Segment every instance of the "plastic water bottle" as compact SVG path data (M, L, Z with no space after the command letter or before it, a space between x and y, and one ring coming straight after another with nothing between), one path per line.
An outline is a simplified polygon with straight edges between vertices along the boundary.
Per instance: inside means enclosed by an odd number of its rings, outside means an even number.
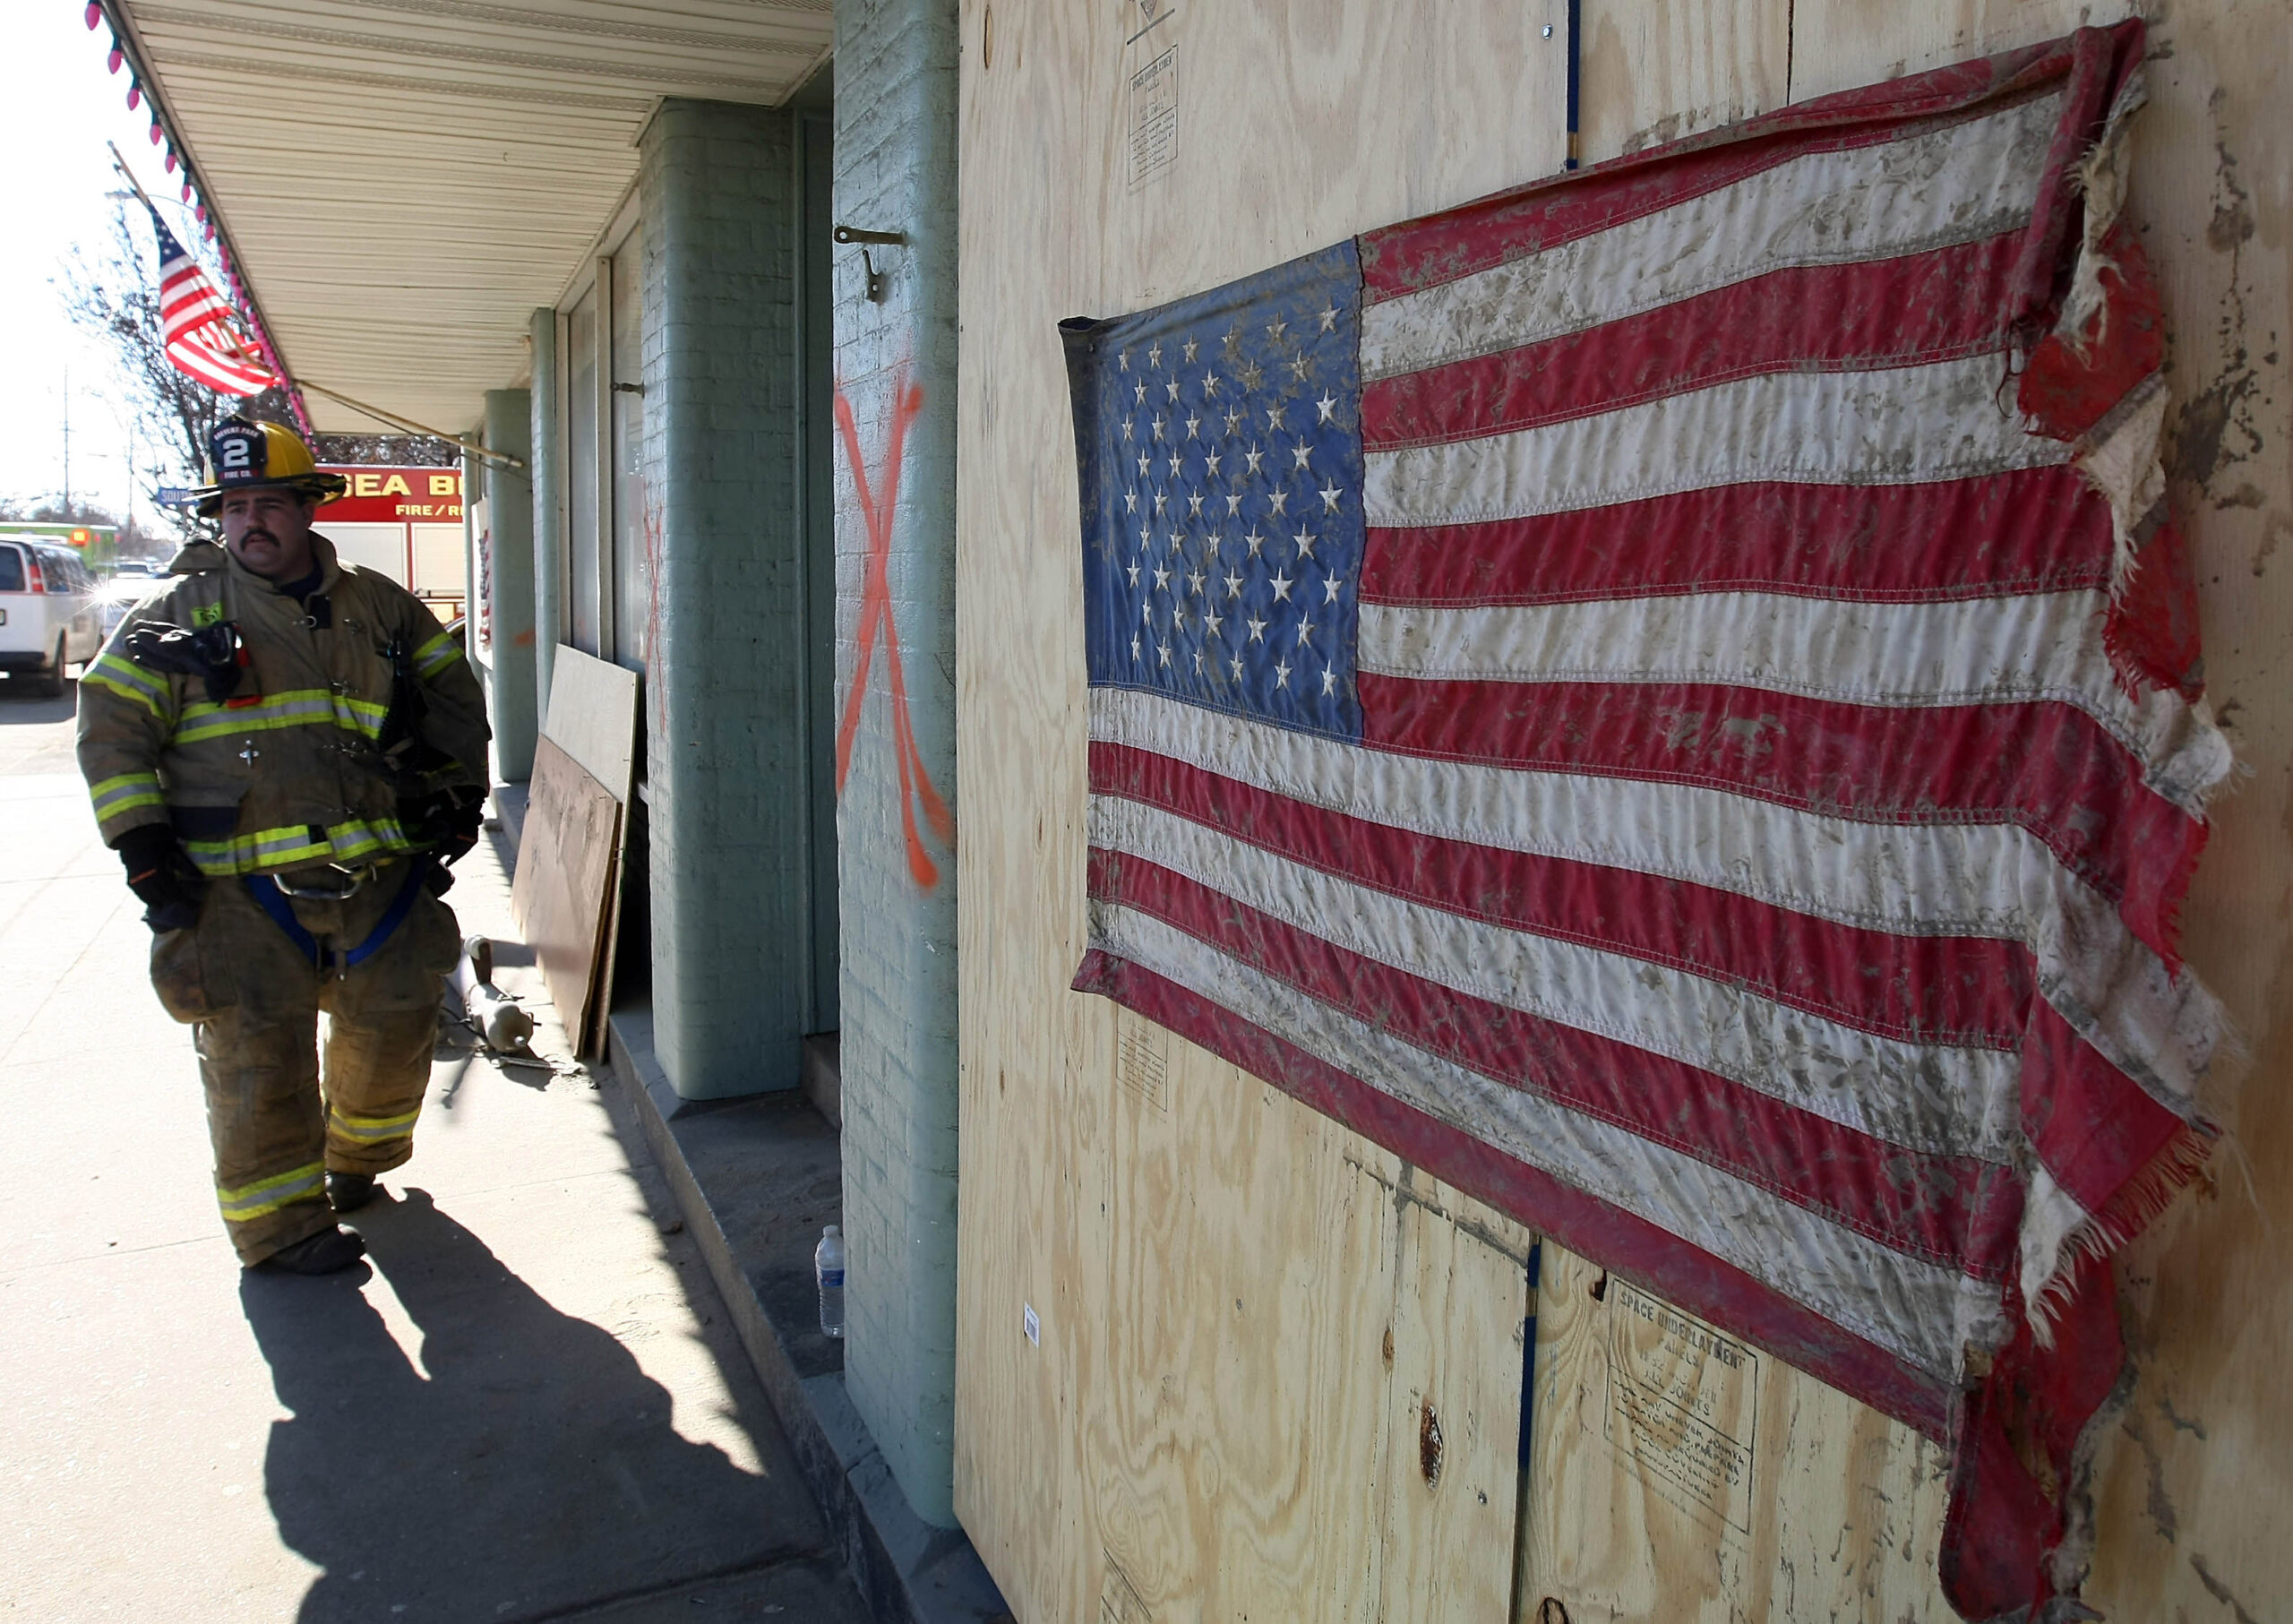
M820 1301L820 1328L824 1335L840 1339L844 1335L845 1249L838 1224L828 1224L815 1251L815 1272Z

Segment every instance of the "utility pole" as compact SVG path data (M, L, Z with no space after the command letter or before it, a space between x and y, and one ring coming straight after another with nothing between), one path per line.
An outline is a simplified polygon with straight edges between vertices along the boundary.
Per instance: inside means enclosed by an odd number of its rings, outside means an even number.
M73 511L71 493L70 443L71 433L70 423L71 395L68 363L64 369L63 434L63 505L65 521L70 522Z

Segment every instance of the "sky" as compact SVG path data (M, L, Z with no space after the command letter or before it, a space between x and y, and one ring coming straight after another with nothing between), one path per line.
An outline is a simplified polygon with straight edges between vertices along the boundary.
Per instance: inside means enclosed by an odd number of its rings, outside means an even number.
M0 99L0 219L10 222L11 252L0 254L0 307L12 311L11 342L0 366L0 500L52 501L64 490L65 375L69 374L70 477L72 497L125 513L129 497L127 414L125 390L104 345L80 333L63 311L60 289L74 245L83 245L99 260L108 242L114 192L122 189L105 143L115 141L161 206L180 194L180 181L164 186L160 150L149 144L149 112L126 110L127 75L107 73L107 30L84 27L84 0L0 0L0 59L9 63L8 93ZM188 244L194 231L187 209L176 211L170 224ZM148 523L151 518L139 492L135 511ZM138 240L150 252L147 228Z

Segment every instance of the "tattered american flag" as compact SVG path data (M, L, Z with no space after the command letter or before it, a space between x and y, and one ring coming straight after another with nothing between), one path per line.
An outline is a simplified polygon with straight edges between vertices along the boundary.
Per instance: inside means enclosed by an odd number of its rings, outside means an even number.
M1137 316L1065 323L1080 464L1089 708L1089 951L1076 981L1218 1053L1577 1250L1953 1447L1945 1589L1968 1617L2002 1616L2075 1585L2082 1571L2081 1439L2124 1367L2106 1259L2197 1168L2214 1133L2194 1102L2222 1018L2175 958L2174 919L2230 755L2201 703L2190 571L2157 474L2162 343L2156 292L2118 209L2143 37L2134 23L1822 100L1398 227Z
M239 398L258 394L280 380L239 331L232 311L197 262L167 228L155 210L150 211L157 239L160 277L159 304L166 355L176 370L219 393Z

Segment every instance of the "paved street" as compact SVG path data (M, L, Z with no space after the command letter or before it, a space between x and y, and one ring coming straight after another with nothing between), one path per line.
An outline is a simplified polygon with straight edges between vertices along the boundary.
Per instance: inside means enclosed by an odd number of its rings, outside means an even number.
M70 701L22 700L0 690L0 1070L8 1106L0 1168L0 1616L55 1624L96 1620L232 1624L330 1620L846 1620L863 1616L700 1262L613 1096L574 1070L501 1066L442 1042L414 1161L384 1181L392 1199L357 1216L370 1263L323 1280L241 1275L220 1230L189 1033L165 1018L143 976L148 935L94 825L71 760ZM511 938L502 864L481 844L451 896L466 930ZM498 979L547 1017L525 952L505 944ZM563 1056L563 1034L547 1022L537 1047Z

